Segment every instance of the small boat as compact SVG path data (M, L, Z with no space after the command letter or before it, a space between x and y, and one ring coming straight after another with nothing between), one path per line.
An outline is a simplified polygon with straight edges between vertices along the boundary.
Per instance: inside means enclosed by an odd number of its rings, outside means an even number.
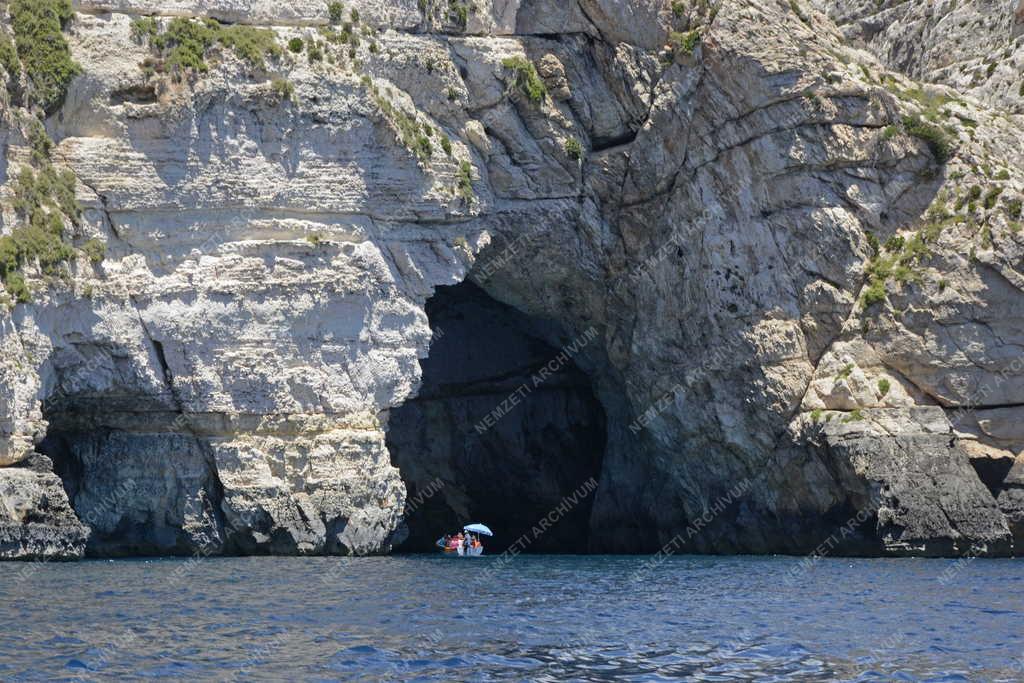
M477 557L482 555L484 550L482 543L478 543L475 545L467 545L463 542L456 545L451 545L447 543L445 537L437 539L436 544L445 556L456 557ZM492 531L485 525L476 523L467 525L463 527L463 532L480 535L493 536Z

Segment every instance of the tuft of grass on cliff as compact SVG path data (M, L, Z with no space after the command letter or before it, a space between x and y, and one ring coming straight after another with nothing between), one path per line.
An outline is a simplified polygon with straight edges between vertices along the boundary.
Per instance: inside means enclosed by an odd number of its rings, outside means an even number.
M30 86L28 95L29 101L49 113L58 108L63 101L71 82L81 71L79 65L72 60L69 47L61 32L73 16L70 0L11 0L9 11L17 56L28 77ZM10 75L14 75L14 64L9 55L3 55L4 65Z

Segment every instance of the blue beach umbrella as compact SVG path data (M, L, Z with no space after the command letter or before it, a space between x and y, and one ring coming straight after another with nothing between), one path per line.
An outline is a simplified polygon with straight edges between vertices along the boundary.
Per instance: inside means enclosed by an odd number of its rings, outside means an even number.
M463 527L463 530L469 532L482 534L488 536L493 536L492 531L486 526L482 524L476 523L474 524L470 524Z

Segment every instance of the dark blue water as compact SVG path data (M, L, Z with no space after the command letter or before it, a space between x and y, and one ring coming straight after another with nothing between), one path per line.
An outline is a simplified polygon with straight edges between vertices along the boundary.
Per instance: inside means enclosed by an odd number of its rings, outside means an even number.
M728 558L674 557L654 567L649 558L521 556L504 565L494 557L477 560L416 556L381 558L261 558L87 562L75 564L0 564L0 680L89 680L178 678L185 680L633 680L761 681L1024 680L1024 564L1015 561L877 560L823 559L809 566L798 558Z

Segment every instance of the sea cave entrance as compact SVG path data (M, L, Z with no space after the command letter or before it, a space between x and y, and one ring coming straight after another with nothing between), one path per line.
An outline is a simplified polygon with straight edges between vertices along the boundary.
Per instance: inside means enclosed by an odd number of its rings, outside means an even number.
M569 506L562 499L599 480L606 441L605 415L588 376L570 360L552 363L564 351L543 340L557 338L552 324L526 315L494 299L470 281L440 288L425 306L434 336L428 358L422 361L423 379L417 397L390 412L387 437L392 463L399 468L408 490L406 521L408 536L395 550L408 552L431 551L437 538L467 522L485 522L496 534L490 546L505 549L525 534L528 539L523 552L587 552L590 542L590 513L595 495L592 489ZM533 531L541 519L560 507L564 511L551 516L558 520L539 536ZM537 381L544 366L558 368L542 381Z

